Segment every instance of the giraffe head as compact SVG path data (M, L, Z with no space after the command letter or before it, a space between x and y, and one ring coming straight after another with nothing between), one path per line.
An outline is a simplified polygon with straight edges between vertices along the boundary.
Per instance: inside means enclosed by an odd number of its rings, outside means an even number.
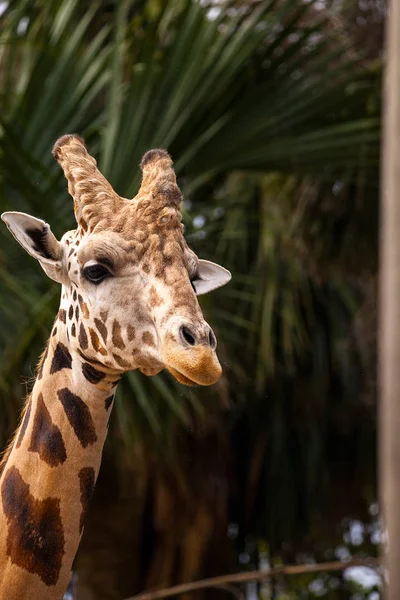
M67 232L59 242L44 221L22 213L8 212L1 215L13 235L28 252L38 260L49 277L63 285L59 317L70 347L88 361L112 371L140 370L147 375L154 375L166 367L179 382L189 385L211 385L221 376L221 368L216 353L216 336L204 319L196 296L221 286L230 280L230 272L216 264L198 259L185 242L181 220L181 197L169 154L164 150L152 150L146 153L141 161L142 181L138 194L131 200L120 197L98 170L95 159L89 155L82 139L74 135L66 135L59 139L53 148L53 155L63 168L74 203L77 229Z

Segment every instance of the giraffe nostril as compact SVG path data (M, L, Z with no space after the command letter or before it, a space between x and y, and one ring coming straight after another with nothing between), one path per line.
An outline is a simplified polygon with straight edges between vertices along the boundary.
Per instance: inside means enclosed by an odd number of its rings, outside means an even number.
M194 336L190 330L186 326L182 326L180 329L181 336L185 342L192 346L196 345L196 340Z
M210 328L209 337L209 344L212 349L215 350L217 346L217 341L214 333Z

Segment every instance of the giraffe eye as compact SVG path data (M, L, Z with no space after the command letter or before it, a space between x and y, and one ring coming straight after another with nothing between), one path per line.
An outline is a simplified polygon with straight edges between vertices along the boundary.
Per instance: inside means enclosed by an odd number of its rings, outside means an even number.
M105 279L111 275L111 274L108 268L98 263L96 263L85 267L83 270L83 276L90 282L96 285L100 283Z

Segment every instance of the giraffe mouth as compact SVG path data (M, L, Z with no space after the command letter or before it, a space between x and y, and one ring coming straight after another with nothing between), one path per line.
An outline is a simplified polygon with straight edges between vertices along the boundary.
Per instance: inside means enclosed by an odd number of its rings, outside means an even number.
M198 386L202 384L200 384L190 379L175 369L171 367L167 367L168 370L178 382L187 386Z
M214 351L208 348L197 348L195 352L184 350L175 349L171 352L167 353L166 359L164 364L167 369L175 378L179 383L189 386L209 386L215 384L220 378L222 374L222 369Z
M193 347L189 347L180 343L176 343L173 339L167 339L162 348L162 355L164 366L174 377L179 382L184 385L191 386L209 386L215 384L220 378L222 374L222 369L214 349L204 344L199 344Z

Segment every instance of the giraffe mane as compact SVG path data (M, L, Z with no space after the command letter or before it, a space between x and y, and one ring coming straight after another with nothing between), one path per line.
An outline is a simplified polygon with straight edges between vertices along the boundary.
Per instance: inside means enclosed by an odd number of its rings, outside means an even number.
M7 462L9 456L13 447L21 426L23 422L31 400L32 392L30 392L25 399L25 402L21 411L19 420L18 425L11 437L6 447L0 454L0 477ZM36 370L36 376L40 376L42 369L42 367L48 352L48 348L47 344L45 348L40 356Z
M20 426L21 426L26 414L31 398L31 393L29 393L25 400L25 402L20 414L20 417L18 425L15 431L12 435L5 449L1 452L0 465L0 477L7 462L9 456L13 447L17 436L20 430Z

